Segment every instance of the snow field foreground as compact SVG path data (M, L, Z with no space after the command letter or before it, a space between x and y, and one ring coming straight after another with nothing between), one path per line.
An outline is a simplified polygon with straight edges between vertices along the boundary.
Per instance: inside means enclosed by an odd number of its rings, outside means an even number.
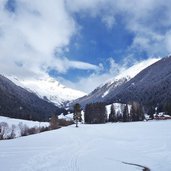
M16 139L0 141L0 166L2 171L97 171L131 171L142 170L142 168L135 166L122 163L125 162L137 164L145 166L151 169L151 171L171 171L171 138L170 129L171 121L152 121L146 122L122 123L91 125L80 124L78 129L74 125L56 130L33 135Z

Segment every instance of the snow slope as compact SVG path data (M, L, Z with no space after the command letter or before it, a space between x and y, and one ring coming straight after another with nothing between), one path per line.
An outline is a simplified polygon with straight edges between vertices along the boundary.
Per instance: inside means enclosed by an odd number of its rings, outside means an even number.
M115 81L125 78L128 80L129 80L134 77L140 72L149 66L156 62L160 60L160 58L149 58L149 59L141 61L141 62L135 64L129 68L125 70L123 70L115 77L109 80L105 83L104 83L101 85L100 86L101 88L104 84L108 84L109 85L114 83L112 82L117 82Z
M119 76L116 76L117 79L128 76L132 78L134 77L140 72L149 66L160 60L162 58L150 58L146 60L144 60L134 65L118 75Z
M112 170L121 171L132 171L141 170L143 169L137 166L124 164L123 162L127 162L142 165L147 167L154 171L171 171L171 148L170 144L171 140L170 129L171 121L150 121L148 122L122 123L93 125L80 125L76 129L74 125L56 130L29 136L6 141L0 141L0 147L1 151L0 156L0 165L2 171L97 171L114 171Z
M4 125L0 128L3 129L4 133L3 138L6 138L10 136L12 131L13 130L15 134L15 138L20 137L21 135L21 126L24 130L25 127L30 128L36 128L47 127L49 126L49 122L45 122L31 121L19 119L17 119L6 117L0 116L0 126L1 124ZM3 126L5 125L2 123L7 123L7 125ZM0 132L1 134L1 129Z
M160 58L150 58L148 59L137 63L129 68L125 70L122 70L118 75L111 79L106 81L89 94L88 95L75 100L76 101L71 102L67 105L72 106L73 106L73 104L77 103L81 104L82 107L86 107L84 106L89 103L100 102L105 102L109 103L110 100L113 96L114 92L116 92L116 90L134 77L140 72L144 69L156 62L160 60Z
M20 86L26 89L35 93L40 97L48 100L54 103L58 106L59 106L66 102L67 101L73 100L83 96L87 94L85 93L80 91L65 87L65 86L61 84L56 80L50 77L48 77L41 79L34 79L36 78L22 80L14 76L7 76L9 79L19 86Z
M107 84L109 88L113 83L118 82L118 85L116 83L115 87L120 85L121 85L126 82L133 78L139 73L146 68L156 62L160 60L160 58L149 58L149 59L142 61L134 65L118 74L117 76L112 79L107 81L106 83ZM110 93L110 88L106 90L102 96L102 98L103 98ZM100 85L100 87L102 87L106 84L101 84L103 85ZM122 81L123 79L123 82Z
M17 119L6 117L0 116L0 122L4 122L8 123L9 126L16 125L17 125L22 122L24 124L28 126L29 128L37 126L37 127L42 126L49 126L49 123L48 122L44 122L32 121L27 120Z

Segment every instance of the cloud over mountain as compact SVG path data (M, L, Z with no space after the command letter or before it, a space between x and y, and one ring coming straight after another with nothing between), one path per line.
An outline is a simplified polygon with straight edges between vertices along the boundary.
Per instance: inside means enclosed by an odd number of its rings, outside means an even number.
M127 0L81 0L83 1L77 0L49 0L48 2L45 0L37 0L33 1L27 0L1 0L0 9L0 73L7 75L16 75L19 77L42 77L48 75L50 71L55 70L58 74L63 74L61 79L65 83L72 86L73 84L73 79L67 80L64 76L71 70L82 70L88 73L86 75L83 79L80 75L76 75L77 79L74 83L74 88L78 88L85 91L84 82L86 81L89 87L95 88L100 83L118 73L117 68L126 67L122 62L132 55L132 58L129 62L133 65L136 60L144 56L138 56L136 52L144 54L149 57L154 56L164 56L171 52L171 13L169 7L169 0L143 0L140 2L136 0L129 1L129 4ZM91 18L100 20L102 25L106 26L106 32L103 34L109 33L114 36L113 42L110 42L110 50L114 48L112 58L106 52L106 59L110 59L106 65L106 60L100 61L100 51L99 54L99 59L93 59L93 56L88 58L87 56L81 57L71 57L70 53L71 49L70 45L73 43L78 46L83 45L76 41L79 36L84 38L83 31L84 25L77 20L78 15L82 20ZM121 29L117 26L121 23L126 35L131 33L131 38L127 41L126 48L119 49L115 49L112 45L118 44L117 33L113 32L112 28ZM96 48L96 41L103 41L103 38L97 40L93 40L93 35L91 35L92 40L90 40ZM98 33L100 28L94 24L92 27L95 27ZM69 55L64 55L67 51ZM115 59L117 54L119 59ZM83 52L81 48L79 52ZM94 80L93 85L92 84L92 79ZM89 50L89 47L84 51ZM90 92L90 89L85 90ZM109 47L106 47L107 51ZM70 77L76 77L74 75ZM85 39L85 44L87 43Z

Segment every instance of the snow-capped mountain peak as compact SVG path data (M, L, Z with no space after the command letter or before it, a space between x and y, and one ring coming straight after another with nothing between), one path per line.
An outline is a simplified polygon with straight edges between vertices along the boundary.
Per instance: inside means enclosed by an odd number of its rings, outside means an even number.
M156 62L160 60L160 58L150 58L148 59L143 61L136 64L135 64L129 68L121 71L118 75L109 80L102 84L93 91L88 95L73 102L75 103L79 102L82 106L84 106L89 103L96 102L100 102L98 101L104 102L105 100L105 102L112 97L113 92L117 92L115 90L119 88L119 87L133 78L139 73L143 70ZM74 103L69 104L72 106L73 104Z
M115 79L119 79L125 77L132 78L134 77L140 72L144 69L151 65L161 59L159 58L149 58L149 59L142 61L134 65L118 75Z
M20 79L16 77L12 76L8 76L9 79L19 86L24 88L35 93L40 97L44 99L48 100L54 103L58 106L60 106L67 101L73 100L83 96L87 94L86 93L76 90L69 88L63 85L53 78L49 77L47 77L39 79L31 78L33 79Z
M119 81L124 78L127 80L129 80L134 77L140 72L144 69L156 62L160 60L162 58L150 58L146 60L144 60L135 64L127 69L123 70L121 70L121 72L113 78L109 80L108 80L104 83L99 86L100 87L104 86L106 84L110 85L114 83L115 82Z
M108 86L113 85L111 84L115 84L115 87L118 86L134 77L140 72L144 69L151 65L161 59L159 58L150 58L146 60L144 60L142 61L136 64L135 64L129 68L125 70L120 73L115 77L107 82ZM102 99L103 98L109 93L110 89L109 89L102 95Z

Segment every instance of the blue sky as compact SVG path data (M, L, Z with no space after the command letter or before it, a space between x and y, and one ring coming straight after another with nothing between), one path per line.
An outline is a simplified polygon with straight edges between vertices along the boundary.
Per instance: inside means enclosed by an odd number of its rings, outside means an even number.
M100 63L104 64L103 65L105 70L110 67L109 58L114 58L114 59L117 63L121 63L125 56L129 54L128 50L130 45L132 44L134 36L134 34L125 29L124 23L122 21L122 17L117 16L117 20L114 27L110 28L106 27L106 25L102 22L100 17L92 17L88 15L84 16L83 17L78 14L74 16L75 21L81 26L80 33L72 38L69 47L68 45L69 50L68 52L64 52L62 55L66 56L73 60L78 60L97 65ZM67 73L60 75L70 80L77 80L81 76L85 77L86 76L90 75L90 74L95 71L89 70L85 71L74 69L72 69ZM146 57L145 53L141 52L141 57L144 58ZM53 72L51 72L51 75L53 75ZM55 75L59 75L56 73L55 71Z
M30 79L34 76L38 78L51 76L67 86L84 91L89 92L105 81L115 76L122 70L127 68L135 63L152 57L165 56L171 51L171 13L169 8L170 0L143 0L139 2L135 0L128 1L128 0L72 0L37 0L33 1L27 0L2 0L0 6L0 48L3 49L0 53L0 72L6 75L14 75L18 77Z

